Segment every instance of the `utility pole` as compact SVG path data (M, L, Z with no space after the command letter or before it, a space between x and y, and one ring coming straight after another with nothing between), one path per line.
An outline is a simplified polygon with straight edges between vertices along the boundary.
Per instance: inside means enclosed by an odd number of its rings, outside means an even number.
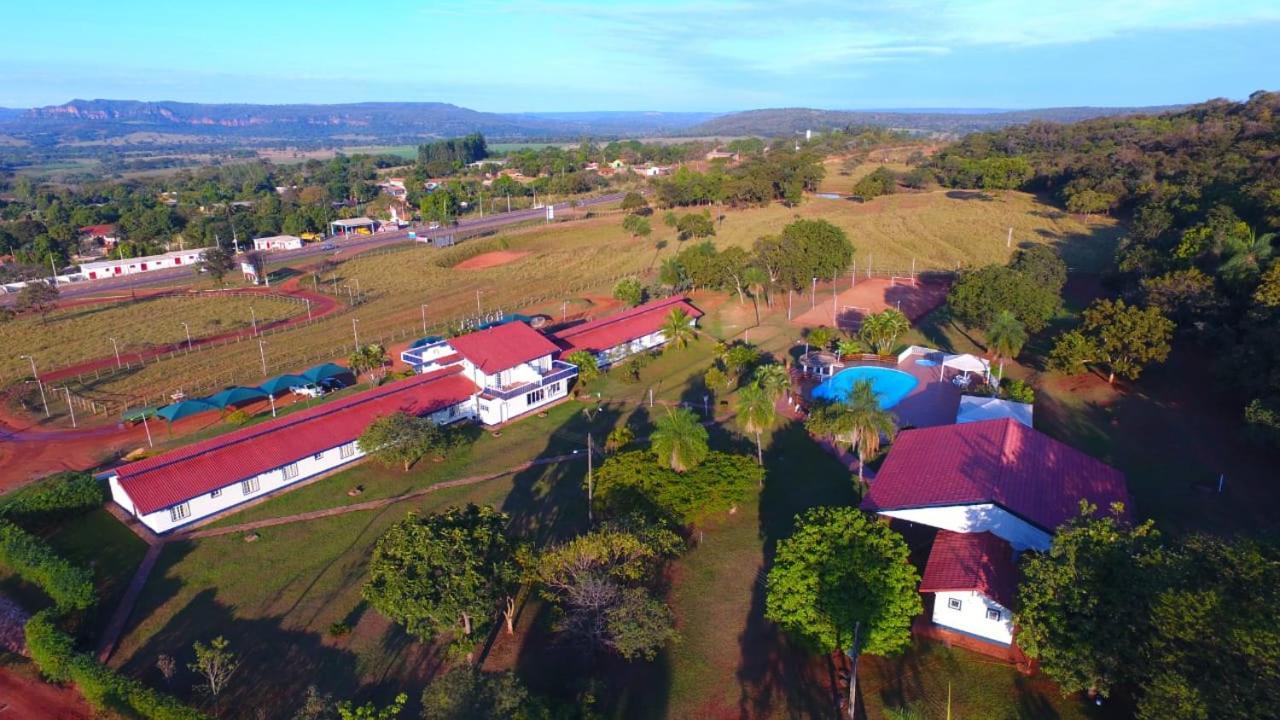
M816 305L816 282L817 278L815 276L812 280L811 293L811 309Z
M113 346L113 350L115 357L118 370L122 366L117 343L116 339L113 337L109 339Z
M51 280L55 288L58 286L57 273L53 255L51 253L50 257L51 271Z
M258 336L258 332L256 322L256 313L251 305L250 307L252 328L253 328L253 336Z
M588 471L587 475L588 485L588 517L589 525L593 524L593 443L591 433L587 433L587 455Z
M476 299L477 315L482 315L481 302L480 298L483 291L478 289L476 292Z
M69 412L73 427L76 428L77 424L69 388L64 386L64 390L66 394L66 399Z
M304 298L306 305L308 320L310 323L312 320L312 312L311 303L309 299Z
M793 293L792 288L788 287L788 298L787 319L791 321L792 315L792 305Z
M41 396L46 418L50 417L50 413L48 408L47 401L42 382L39 377L35 366L34 359L31 355L22 355L21 358L28 359L31 365L32 373L33 377L37 383Z
M267 367L265 356L265 342L260 337L258 341L260 352L260 357L262 370L264 378L268 376Z
M188 351L190 352L192 348L192 340L190 335L189 326L187 322L181 322L180 324L184 327L187 343Z
M1013 228L1009 226L1008 230L1006 242L1006 248L1011 248L1012 236L1013 232Z
M428 332L426 313L427 303L421 304L422 320L423 333L424 337Z
M358 352L360 347L358 333L358 326L359 318L352 318L353 335L355 346L355 351Z
M857 674L858 660L860 653L860 621L855 622L855 628L853 648L849 654L851 661L848 714L850 720L856 720L856 706Z
M144 408L142 415L142 421L148 442L148 447L154 447L154 445L147 421L147 416Z

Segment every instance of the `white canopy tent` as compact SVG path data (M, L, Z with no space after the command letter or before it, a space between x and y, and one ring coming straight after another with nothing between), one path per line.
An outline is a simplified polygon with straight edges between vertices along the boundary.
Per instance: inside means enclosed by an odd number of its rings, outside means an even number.
M1028 427L1033 427L1033 405L989 397L965 395L961 397L956 419L957 424L976 422L999 419L1011 418Z
M943 360L940 366L940 379L943 379L946 368L954 369L967 375L971 373L977 373L989 379L990 365L989 361L971 354L949 354L944 356Z

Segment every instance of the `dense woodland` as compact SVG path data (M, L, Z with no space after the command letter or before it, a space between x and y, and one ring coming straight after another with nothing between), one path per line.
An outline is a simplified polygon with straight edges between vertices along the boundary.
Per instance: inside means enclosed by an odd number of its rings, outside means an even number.
M1120 214L1128 220L1128 233L1117 249L1114 272L1106 279L1111 292L1130 306L1153 307L1176 324L1178 337L1212 354L1222 390L1237 398L1253 431L1271 442L1280 441L1280 259L1274 250L1280 224L1280 94L1258 92L1246 102L1212 101L1173 114L1099 119L1071 124L1037 123L969 136L939 153L930 164L944 184L959 187L1017 187L1051 193L1071 212Z

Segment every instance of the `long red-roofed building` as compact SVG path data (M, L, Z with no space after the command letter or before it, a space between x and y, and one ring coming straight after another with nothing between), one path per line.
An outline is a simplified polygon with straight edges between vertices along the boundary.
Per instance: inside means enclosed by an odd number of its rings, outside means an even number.
M688 317L691 326L704 314L681 295L643 304L619 313L560 330L551 335L564 356L580 350L595 354L599 367L606 367L629 355L655 348L667 342L662 326L673 311L679 309Z
M980 422L910 430L899 434L861 505L864 509L887 516L961 533L989 531L1009 542L1016 549L1047 549L1054 531L1063 523L1079 514L1081 501L1087 501L1106 513L1114 503L1129 504L1124 475L1101 461L1009 418Z
M264 422L116 468L107 476L114 501L152 530L161 533L201 520L362 458L365 454L356 441L372 420L401 411L427 417L441 425L474 415L477 387L457 365L402 380Z

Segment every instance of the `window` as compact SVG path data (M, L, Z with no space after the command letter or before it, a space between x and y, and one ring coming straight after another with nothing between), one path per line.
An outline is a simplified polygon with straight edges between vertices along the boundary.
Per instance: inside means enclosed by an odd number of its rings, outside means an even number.
M986 619L992 621L998 621L1002 620L1002 614L1001 610L988 608L986 611Z
M325 454L322 450L322 452L316 453L313 457L314 460L319 461L323 460Z
M546 388L548 393L553 396L557 394L560 389L559 387L560 383L556 382L551 384Z
M241 486L242 490L242 494L247 495L256 492L260 489L260 483L257 477L256 477L242 481Z
M177 522L190 516L191 513L189 503L185 502L181 504L174 506L169 509L170 518L171 522Z
M545 397L545 388L539 388L539 389L526 394L526 405L532 405L542 401Z
M283 467L282 470L283 479L287 481L298 477L299 473L299 468L296 462Z
M349 458L355 455L356 449L356 442L350 442L340 446L340 458L343 459Z
M962 607L962 600L955 598L949 598L947 602L949 609L957 611L960 611Z
M216 498L220 497L222 493L222 489L217 489L210 492L210 498Z

